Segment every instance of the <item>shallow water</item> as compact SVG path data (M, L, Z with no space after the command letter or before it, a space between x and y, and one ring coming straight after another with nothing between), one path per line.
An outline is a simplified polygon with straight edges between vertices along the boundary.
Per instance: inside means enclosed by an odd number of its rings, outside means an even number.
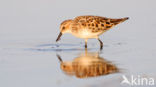
M76 87L80 87L85 86L92 87L96 86L97 87L101 87L105 85L109 87L117 86L120 87L124 87L126 86L120 84L122 80L123 80L122 75L126 75L127 77L131 75L139 75L142 77L150 77L155 78L155 70L151 68L156 65L153 63L153 59L148 58L148 59L142 57L141 59L133 59L137 56L142 56L138 53L141 51L128 50L124 49L122 50L118 50L118 48L122 48L125 46L123 45L119 45L114 43L115 45L111 44L113 45L104 46L104 48L101 52L98 48L88 48L87 53L85 50L83 45L73 44L41 44L27 48L20 47L10 48L1 49L1 54L3 57L0 62L1 66L1 85L8 87L11 85L14 85L14 87L22 86L26 87L27 86L46 86L51 87L49 86L58 87L70 87L68 86ZM85 78L76 78L78 77L74 75L66 74L61 68L61 64L58 58L57 59L57 55L61 56L62 60L65 61L70 61L74 60L78 57L84 57L81 55L87 55L90 54L89 57L97 59L95 57L95 56L99 56L106 61L110 62L116 66L120 71L116 73L105 74L98 76L96 75L92 77L85 76ZM128 55L126 51L130 52L132 54ZM114 51L113 51L108 48L114 48ZM137 60L147 60L145 61L139 61ZM60 45L58 46L55 45ZM62 47L63 49L60 48Z
M129 87L129 85L121 84L124 74L129 80L133 74L134 77L139 79L144 77L147 78L152 78L156 79L156 71L155 69L156 65L155 60L156 62L156 39L155 41L156 35L156 23L155 0L131 0L127 1L123 0L116 0L118 1L110 0L101 1L81 0L74 1L72 0L67 1L59 0L43 0L45 1L31 0L20 1L18 0L4 0L0 2L0 11L1 9L0 18L0 60L0 87L105 87ZM86 78L79 78L74 74L68 74L61 68L61 64L59 60L57 54L61 57L63 61L73 61L82 54L86 54L84 47L84 40L76 38L69 34L63 35L60 42L56 43L55 41L59 32L59 25L63 20L72 18L80 15L96 15L109 17L114 18L126 17L127 16L131 18L127 21L118 25L109 31L100 36L100 38L104 44L103 50L99 51L99 42L96 40L89 40L88 45L88 53L98 54L101 58L109 62L119 69L119 72L110 73L106 74L99 74L101 68L91 71L96 74L84 74ZM154 86L144 85L139 86L135 85L131 87L156 87L156 80ZM72 73L76 72L76 69L70 68L65 71L72 71ZM96 63L94 67L97 68Z

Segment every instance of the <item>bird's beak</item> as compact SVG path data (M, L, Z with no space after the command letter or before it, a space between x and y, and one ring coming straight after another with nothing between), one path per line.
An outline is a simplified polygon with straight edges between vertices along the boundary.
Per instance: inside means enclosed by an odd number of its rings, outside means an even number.
M64 62L63 61L60 55L56 55L60 62Z
M60 38L62 35L62 33L60 32L56 40L56 42L60 40Z

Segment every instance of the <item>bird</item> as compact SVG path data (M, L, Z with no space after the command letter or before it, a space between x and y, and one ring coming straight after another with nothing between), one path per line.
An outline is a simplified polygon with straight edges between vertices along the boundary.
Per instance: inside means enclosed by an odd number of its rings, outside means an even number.
M58 42L63 34L67 33L71 33L73 36L84 39L85 41L85 48L87 48L87 43L88 39L97 39L99 41L100 45L100 49L103 49L103 43L99 38L99 36L103 34L105 32L109 30L113 27L129 19L129 17L119 18L110 18L99 16L87 15L83 15L85 16L78 16L73 19L68 19L64 21L60 24L60 32L56 40L56 42Z

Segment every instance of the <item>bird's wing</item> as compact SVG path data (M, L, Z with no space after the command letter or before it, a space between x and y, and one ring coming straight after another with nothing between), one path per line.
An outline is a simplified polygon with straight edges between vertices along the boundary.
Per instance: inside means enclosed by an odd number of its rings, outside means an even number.
M99 16L79 16L75 18L74 21L75 22L81 25L82 27L83 25L83 28L92 30L92 32L96 32L95 33L100 31L104 31L108 30L114 26L122 22L123 22L128 19L128 17L117 19L108 18Z
M95 32L95 33L100 31L104 31L108 25L108 23L106 26L107 21L111 20L110 19L105 17L95 16L79 16L75 18L74 21L74 22L78 23L82 26L84 27L82 28L89 29L93 32Z

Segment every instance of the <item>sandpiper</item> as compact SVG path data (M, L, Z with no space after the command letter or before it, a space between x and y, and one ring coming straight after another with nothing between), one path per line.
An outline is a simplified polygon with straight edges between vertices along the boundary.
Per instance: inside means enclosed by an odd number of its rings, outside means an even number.
M62 22L60 26L60 32L56 40L56 42L59 41L61 36L65 33L70 33L75 36L79 38L83 38L85 41L85 48L87 48L87 43L88 39L94 38L98 40L100 43L100 49L104 48L103 47L103 43L99 38L99 36L113 27L118 24L125 21L125 20L129 19L128 17L115 19L111 18L109 18L98 16L79 16L73 19L69 19Z

